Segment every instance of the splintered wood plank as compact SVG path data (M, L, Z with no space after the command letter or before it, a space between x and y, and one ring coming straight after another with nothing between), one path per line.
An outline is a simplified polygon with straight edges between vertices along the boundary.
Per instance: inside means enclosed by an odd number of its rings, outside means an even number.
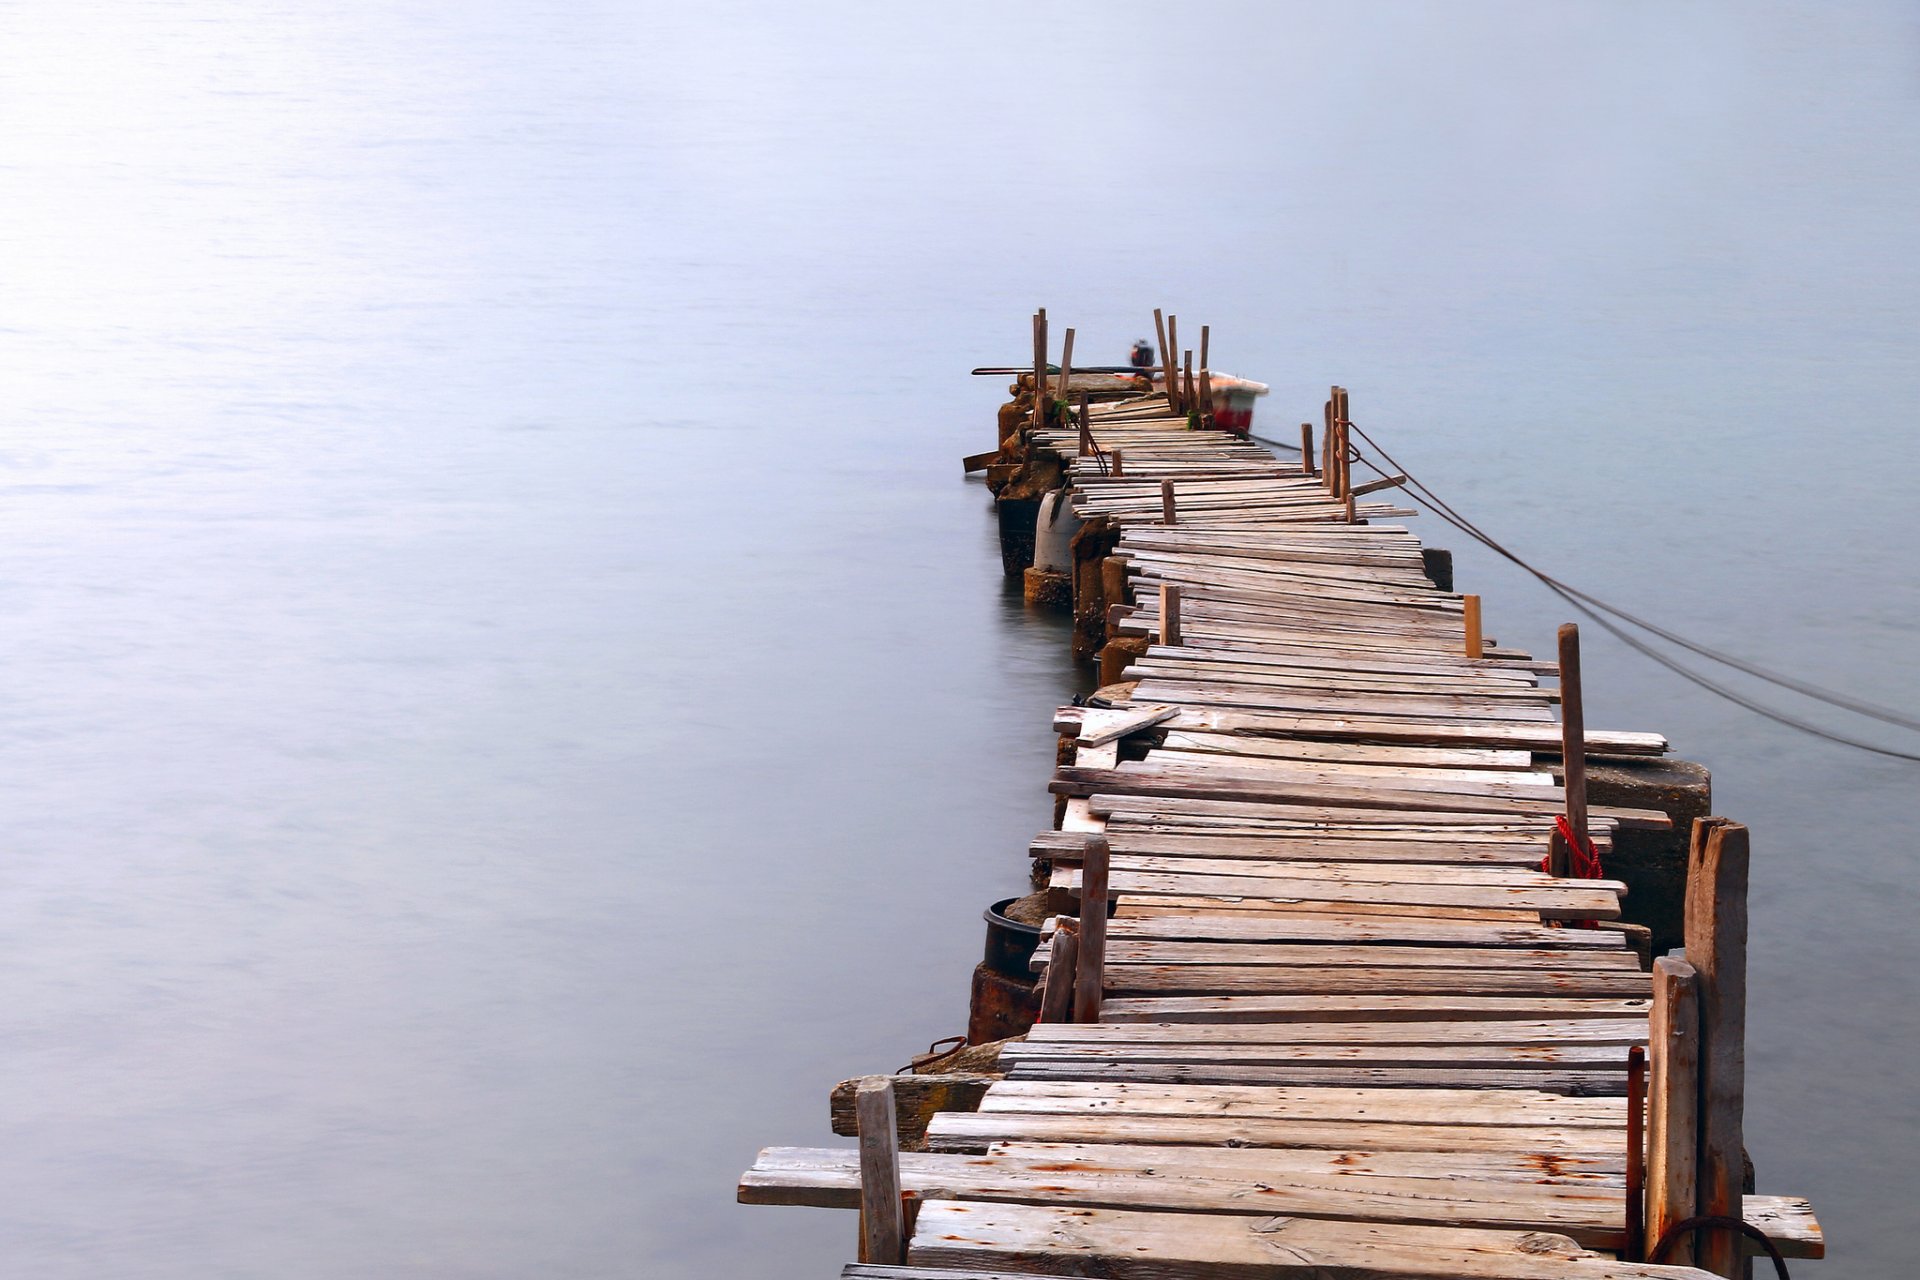
M1626 1047L1647 1042L1649 1027L1643 1019L1577 1019L1557 1021L1538 1020L1439 1022L1228 1024L1039 1024L1030 1030L1026 1041L1007 1044L1006 1051L1045 1045L1223 1045L1323 1043L1346 1044L1454 1044L1473 1043L1518 1045L1572 1043L1604 1044L1619 1047L1619 1058L1624 1064Z
M1398 1090L1317 1087L1203 1086L1109 1082L999 1082L990 1085L979 1106L982 1112L1078 1113L1356 1121L1391 1123L1602 1128L1624 1137L1626 1105L1623 1099L1566 1097L1527 1088L1495 1093L1448 1089Z
M1102 1019L1112 1022L1201 1021L1377 1021L1398 1018L1423 1021L1439 1019L1502 1019L1645 1016L1650 1009L1651 999L1573 997L1324 994L1320 995L1227 995L1115 998L1103 1002Z
M1158 1063L1074 1064L1039 1061L1017 1064L1009 1078L1028 1080L1082 1080L1214 1084L1267 1084L1293 1086L1343 1086L1393 1088L1443 1088L1497 1090L1526 1087L1542 1088L1578 1096L1625 1096L1627 1089L1624 1075L1604 1070L1543 1066L1532 1069L1502 1068L1288 1064L1247 1065Z
M1165 1280L1169 1277L1347 1277L1392 1280L1403 1277L1448 1277L1454 1280L1707 1280L1707 1274L1692 1269L1621 1263L1586 1250L1564 1235L1533 1231L1505 1231L1355 1222L1280 1215L1189 1214L1000 1203L929 1201L922 1206L908 1256L910 1263L944 1266L1007 1264L1056 1273L1102 1274L1116 1280Z
M1624 1238L1624 1189L1607 1178L1536 1177L1525 1181L1510 1177L1476 1177L1469 1158L1451 1175L1435 1176L1424 1162L1387 1154L1372 1156L1373 1170L1326 1160L1288 1164L1275 1158L1254 1177L1252 1168L1175 1159L1169 1169L1166 1152L1137 1155L1093 1147L1028 1154L908 1153L901 1160L902 1189L919 1199L1008 1202L1041 1201L1054 1205L1167 1210L1200 1213L1247 1210L1385 1223L1560 1231L1591 1247L1619 1248ZM857 1207L861 1196L857 1154L829 1149L768 1149L741 1180L737 1197L744 1203Z
M1326 1149L1340 1152L1375 1151L1530 1153L1545 1158L1572 1156L1590 1160L1621 1159L1624 1136L1612 1128L1428 1123L1336 1119L999 1111L939 1113L931 1121L925 1138L930 1150L985 1151L998 1142L1070 1142L1274 1149Z
M1299 902L1474 908L1536 912L1551 919L1610 919L1619 915L1618 882L1562 880L1552 885L1504 886L1313 880L1294 878L1149 873L1114 869L1111 876L1111 892L1124 898L1131 896L1215 897ZM1077 869L1055 868L1056 882L1070 889L1077 885Z
M1604 931L1557 929L1540 925L1488 923L1420 917L1239 913L1232 916L1172 911L1130 915L1125 905L1109 925L1109 939L1135 938L1195 941L1403 943L1532 948L1536 947L1625 950L1621 935Z
M1188 994L1427 994L1636 997L1651 994L1650 979L1638 970L1606 970L1582 967L1545 969L1309 966L1173 965L1130 964L1106 968L1105 990L1122 995Z
M1536 869L1546 855L1546 837L1470 841L1451 837L1409 838L1382 836L1372 839L1330 834L1207 828L1142 828L1132 823L1108 827L1110 847L1116 854L1149 855L1162 858L1289 859L1324 862L1507 866ZM1063 862L1078 862L1083 854L1084 834L1047 831L1030 843L1031 856Z
M1389 966L1442 969L1588 969L1640 973L1637 955L1627 951L1449 946L1225 943L1193 942L1113 937L1107 943L1108 966L1192 966L1376 967Z

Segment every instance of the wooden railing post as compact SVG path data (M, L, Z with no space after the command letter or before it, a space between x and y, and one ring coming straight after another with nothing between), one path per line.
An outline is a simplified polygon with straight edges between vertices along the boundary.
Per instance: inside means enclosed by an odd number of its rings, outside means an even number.
M1163 524L1171 526L1176 523L1176 506L1174 480L1164 478L1161 483L1161 493L1163 516Z
M1033 378L1033 426L1037 429L1044 424L1045 382L1046 378L1045 369L1047 345L1045 311L1041 309L1035 313L1033 324L1034 369Z
M1585 779L1584 722L1578 627L1567 622L1558 629L1558 655L1561 695L1561 723L1562 727L1564 812L1576 837L1584 843L1589 837ZM1556 834L1552 873L1564 877L1570 873L1570 853Z
M1086 843L1083 855L1080 904L1081 908L1073 1019L1077 1023L1090 1023L1099 1021L1104 981L1104 954L1109 896L1109 843L1104 837L1093 836Z
M1111 477L1118 478L1123 475L1123 467L1122 454L1119 449L1111 450L1108 456L1111 464L1109 473Z
M1481 598L1477 595L1462 596L1465 640L1464 653L1467 658L1477 660L1484 657L1484 641L1482 629Z
M1301 426L1301 436L1302 474L1308 477L1316 476L1314 456L1315 446L1314 433L1311 423L1303 422Z
M1169 368L1167 353L1169 349L1167 338L1167 330L1161 309L1154 309L1155 333L1163 376ZM1171 411L1174 392L1171 377L1167 376L1164 384Z
M1180 369L1178 359L1177 317L1168 315L1166 325L1167 345L1164 356L1170 410L1176 413L1183 412L1179 382Z
M1744 1173L1743 1130L1745 1021L1749 859L1748 832L1744 826L1719 818L1696 819L1690 850L1685 905L1685 954L1697 973L1700 1034L1699 1144L1697 1214L1742 1217ZM1742 1237L1728 1230L1702 1231L1696 1246L1697 1267L1731 1278L1742 1274Z
M1045 1023L1066 1022L1071 1014L1077 964L1077 934L1066 918L1056 920L1055 932L1050 942L1047 970L1044 977L1040 1012L1037 1021Z
M1653 965L1653 999L1649 1040L1651 1050L1647 1139L1645 1237L1648 1249L1659 1242L1673 1225L1696 1214L1697 1190L1699 1069L1699 1018L1696 970L1684 960L1661 956ZM1692 1265L1692 1239L1682 1239L1663 1259L1671 1265Z
M1065 330L1059 389L1060 398L1064 400L1070 395L1070 382L1075 330L1069 327Z
M1164 646L1178 646L1182 643L1180 609L1180 586L1162 583L1161 591L1160 643Z
M905 1212L901 1194L896 1111L892 1082L884 1077L867 1077L855 1087L857 1128L859 1133L861 1262L877 1265L899 1265L904 1261L906 1237Z
M1334 403L1331 395L1323 405L1322 473L1324 482L1331 496L1337 497L1337 472L1334 454L1335 432L1334 421Z

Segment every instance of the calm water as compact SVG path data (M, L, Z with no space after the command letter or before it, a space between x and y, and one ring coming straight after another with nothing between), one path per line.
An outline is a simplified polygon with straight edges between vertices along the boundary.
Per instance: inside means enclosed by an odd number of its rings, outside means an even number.
M1048 708L1074 685L1061 631L1003 590L985 495L954 461L989 445L999 389L965 369L1024 356L1031 307L1081 329L1081 353L1118 357L1157 304L1214 327L1218 365L1271 381L1264 426L1287 434L1334 382L1431 484L1565 577L1762 661L1919 708L1911 515L1920 471L1920 34L1910 5L1213 6L1169 30L1164 6L779 6L78 3L0 8L0 710L8 832L0 868L0 1272L63 1278L831 1276L853 1247L851 1215L734 1207L731 1182L759 1144L823 1141L828 1086L960 1029L982 904L1020 886L1026 837L1047 823ZM1587 658L1593 723L1660 730L1715 769L1720 810L1753 826L1755 861L1750 1139L1764 1190L1813 1195L1847 1278L1900 1274L1916 1167L1913 769L1814 743L1715 703L1596 639ZM1501 640L1543 649L1562 614L1516 575L1461 553Z

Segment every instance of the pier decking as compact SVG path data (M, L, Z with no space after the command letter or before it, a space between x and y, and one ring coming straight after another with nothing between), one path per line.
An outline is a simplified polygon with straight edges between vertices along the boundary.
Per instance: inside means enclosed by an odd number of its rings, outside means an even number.
M1075 515L1108 531L1125 599L1108 599L1107 634L1146 640L1100 705L1060 708L1054 726L1075 748L1051 780L1064 817L1032 842L1055 909L1032 963L1044 979L1044 1020L1005 1046L976 1109L933 1113L917 1150L893 1151L893 1096L882 1079L861 1088L862 1150L768 1148L742 1180L742 1201L863 1207L866 1280L1036 1272L1100 1276L1669 1277L1740 1274L1741 1238L1724 1229L1681 1240L1664 1267L1636 1261L1678 1219L1731 1210L1791 1257L1820 1257L1821 1232L1804 1200L1740 1194L1739 1077L1744 1001L1744 828L1711 819L1694 831L1687 965L1667 958L1650 972L1620 916L1622 883L1555 873L1554 817L1586 806L1554 780L1563 745L1555 665L1478 638L1478 604L1434 585L1402 508L1364 493L1335 451L1309 470L1243 438L1203 429L1160 393L1034 416L1027 447L1059 458ZM1583 820L1603 861L1616 832L1669 823L1663 812L1594 806ZM1594 731L1580 735L1593 754L1651 757L1667 749L1659 734ZM1636 1048L1652 1055L1650 1082L1629 1061ZM1342 449L1338 391L1326 417Z

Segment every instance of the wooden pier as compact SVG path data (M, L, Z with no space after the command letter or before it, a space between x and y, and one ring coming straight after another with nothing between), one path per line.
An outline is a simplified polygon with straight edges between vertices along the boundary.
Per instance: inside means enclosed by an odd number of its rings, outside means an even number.
M1586 805L1585 756L1659 756L1661 736L1583 727L1573 633L1554 662L1486 638L1477 601L1436 587L1391 482L1355 482L1346 393L1335 387L1299 462L1205 426L1205 367L1186 373L1168 350L1159 390L1094 400L1042 362L1025 387L1018 451L1056 467L1086 538L1104 540L1076 597L1108 643L1105 697L1054 713L1073 754L1052 776L1062 818L1031 844L1055 910L1035 955L1044 1017L972 1088L920 1089L919 1077L871 1077L853 1090L860 1148L767 1148L739 1184L743 1202L859 1208L861 1260L843 1274L868 1280L1002 1275L1607 1278L1735 1276L1768 1244L1789 1259L1822 1256L1821 1232L1805 1200L1743 1191L1742 1115L1747 831L1720 818L1695 825L1688 868L1685 956L1652 964L1620 917L1622 883L1581 875L1584 835L1603 864L1616 833L1669 823L1663 812ZM1644 1260L1671 1233L1663 1266Z

